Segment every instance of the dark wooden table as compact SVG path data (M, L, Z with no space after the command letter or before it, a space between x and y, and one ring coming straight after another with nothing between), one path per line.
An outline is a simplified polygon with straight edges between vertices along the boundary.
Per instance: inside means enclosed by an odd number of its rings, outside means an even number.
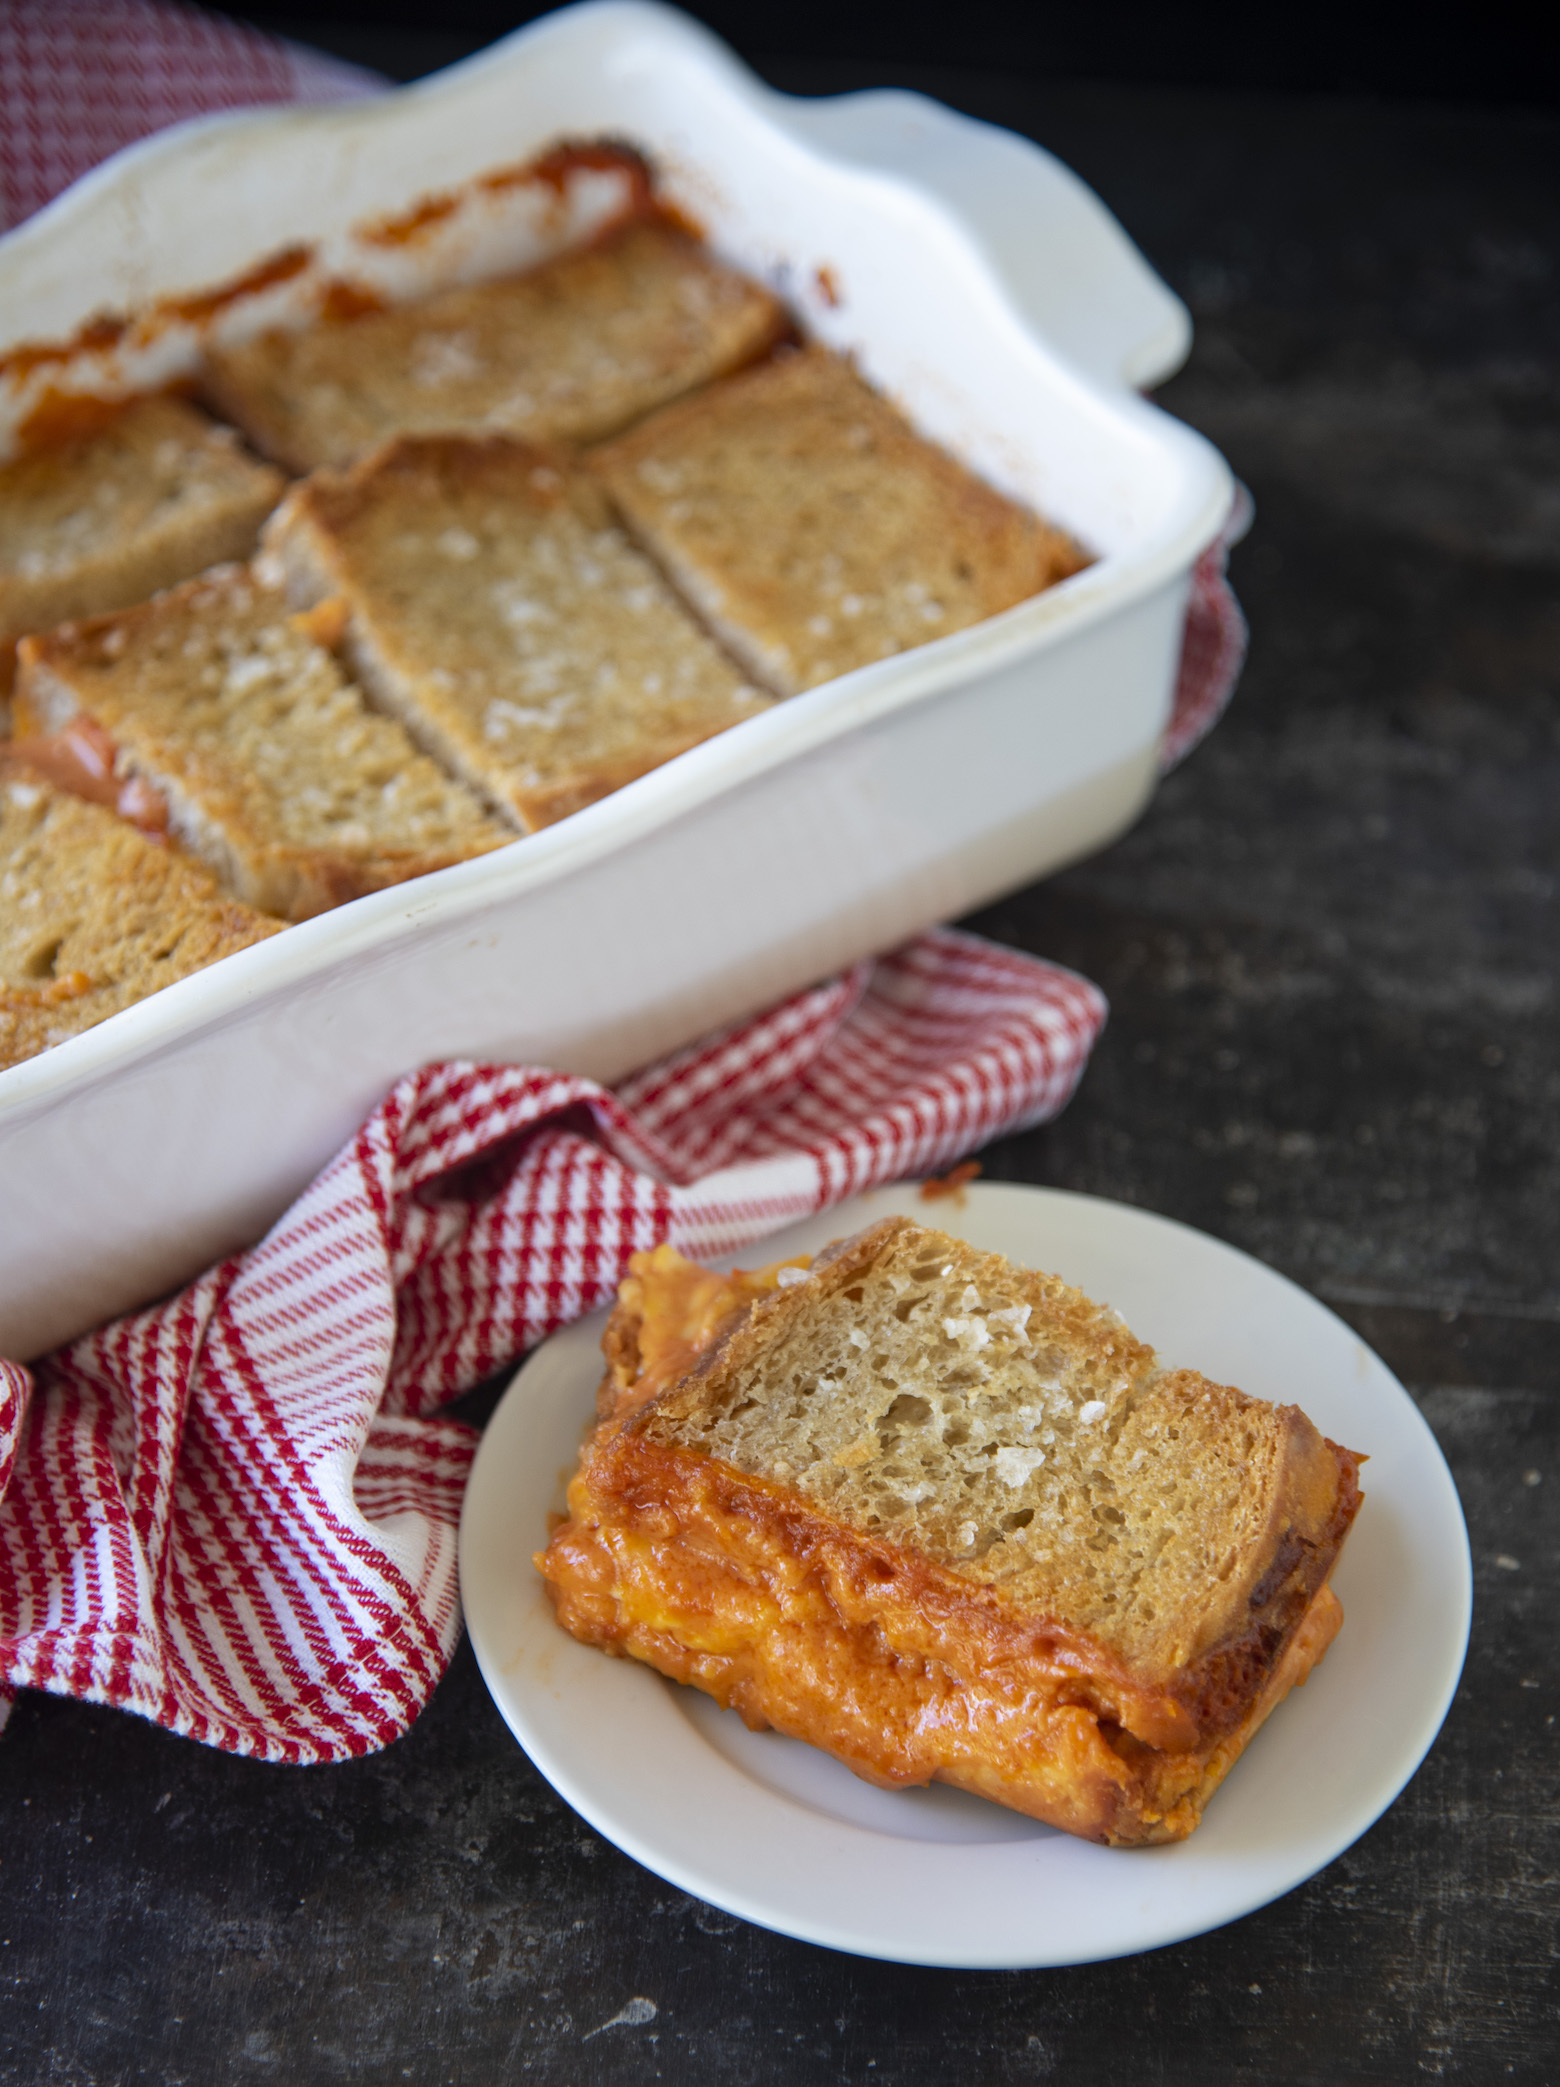
M1478 1591L1472 1651L1458 1702L1428 1762L1388 1816L1311 1884L1221 1932L1137 1959L1052 1973L957 1975L852 1960L754 1930L671 1889L602 1842L558 1801L507 1736L464 1649L416 1729L388 1753L343 1769L282 1770L224 1758L123 1716L30 1696L0 1743L0 2080L37 2087L138 2082L608 2082L1149 2083L1554 2082L1560 2075L1556 1969L1560 1394L1560 1075L1555 997L1560 715L1560 123L1538 117L1017 84L946 74L912 83L1047 141L1096 185L1197 315L1198 350L1163 401L1219 442L1256 493L1259 523L1233 565L1255 637L1237 706L1125 839L1098 859L988 909L976 927L1085 970L1110 994L1114 1016L1077 1100L1059 1124L989 1150L987 1173L1121 1198L1201 1226L1274 1263L1351 1319L1414 1390L1453 1464L1472 1533ZM791 70L779 82L812 92L867 80Z

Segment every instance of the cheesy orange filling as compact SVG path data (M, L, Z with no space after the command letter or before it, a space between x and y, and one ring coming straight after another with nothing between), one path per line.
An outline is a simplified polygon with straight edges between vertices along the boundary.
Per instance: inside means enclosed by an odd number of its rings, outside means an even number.
M654 1444L609 1423L595 1435L568 1494L570 1516L535 1563L548 1581L560 1624L582 1641L645 1661L667 1676L699 1687L758 1729L768 1725L827 1750L867 1780L889 1788L943 1780L1090 1839L1124 1846L1181 1839L1195 1827L1208 1797L1276 1702L1309 1674L1342 1620L1337 1600L1323 1587L1264 1690L1238 1728L1204 1744L1185 1705L1136 1681L1088 1634L1013 1613L998 1595L882 1540L861 1536L781 1487L743 1475L719 1460Z
M23 696L13 702L12 727L15 745L29 767L54 787L106 807L152 839L167 839L171 813L165 795L144 776L123 773L119 743L97 719L80 712L58 731L48 732ZM330 651L342 643L348 619L347 604L339 597L331 597L288 619L313 642Z
M66 1003L93 990L94 982L88 975L77 970L72 970L37 986L0 984L0 1006L16 1010L47 1008Z
M867 1537L813 1507L792 1489L747 1476L716 1458L648 1442L622 1421L693 1367L752 1299L779 1287L786 1264L720 1275L663 1246L633 1256L608 1339L604 1415L568 1492L569 1515L535 1563L548 1582L560 1624L582 1641L640 1660L736 1709L754 1729L770 1726L830 1752L866 1780L891 1788L945 1781L1092 1840L1127 1846L1181 1840L1196 1827L1208 1798L1273 1707L1308 1675L1342 1625L1342 1609L1322 1585L1267 1680L1232 1728L1206 1729L1172 1690L1146 1685L1089 1633L1013 1611L999 1594L883 1539Z
M609 1375L615 1392L610 1411L622 1416L681 1378L715 1342L724 1328L750 1301L779 1287L783 1269L808 1267L807 1256L778 1262L758 1270L721 1273L691 1262L664 1241L649 1252L634 1253L618 1293L621 1308L637 1320L633 1344L616 1347L609 1355Z
M110 809L152 839L166 839L169 822L168 806L160 792L142 777L120 774L117 742L95 719L81 713L56 733L44 733L24 699L18 698L13 707L13 729L16 747L26 764L54 787Z

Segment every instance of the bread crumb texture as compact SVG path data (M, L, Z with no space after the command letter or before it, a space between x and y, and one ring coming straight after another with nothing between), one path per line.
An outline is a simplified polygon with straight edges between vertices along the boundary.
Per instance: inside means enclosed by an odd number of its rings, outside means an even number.
M94 432L23 455L0 467L0 653L27 631L45 629L62 620L121 608L216 563L239 557L252 550L260 524L284 491L282 474L246 455L232 429L216 426L198 409L173 397L136 398Z
M762 352L787 322L776 299L667 224L635 221L588 247L518 276L461 288L391 310L267 337L211 355L206 384L211 398L266 453L296 471L344 464L397 432L503 429L539 441L592 441Z
M205 870L176 851L152 841L111 813L32 778L14 755L0 767L0 1067L12 1065L96 1024L152 992L278 931L280 924L228 899Z
M750 1475L788 1484L854 1530L888 1539L1001 1593L1022 1610L1059 1616L1095 1637L1143 1676L1169 1676L1250 1620L1253 1598L1287 1538L1322 1544L1339 1502L1337 1456L1297 1409L1273 1406L1185 1370L1165 1370L1114 1314L1052 1276L1026 1271L927 1228L893 1219L818 1265L809 1281L757 1302L709 1367L649 1406L640 1425L650 1441L700 1450Z
M214 870L234 896L265 911L300 920L342 901L491 849L511 838L462 786L416 749L399 723L372 711L309 623L292 615L282 591L262 585L247 567L214 571L139 608L25 641L18 689L19 725L40 734L59 730L84 713L110 734L122 773L144 777L167 801L173 835Z
M602 1343L609 1370L562 1521L538 1562L565 1630L702 1688L747 1719L823 1746L867 1779L894 1788L941 1779L1097 1841L1132 1846L1182 1839L1261 1722L1324 1653L1342 1618L1326 1580L1358 1503L1355 1457L1325 1442L1296 1409L1270 1407L1186 1372L1165 1372L1113 1314L1063 1283L893 1218L823 1253L812 1266L723 1279L662 1248L636 1256ZM666 1382L703 1334L702 1353Z
M768 705L683 608L673 591L616 524L600 487L564 455L502 437L401 437L346 474L320 473L294 490L268 529L267 545L297 605L340 597L349 605L346 654L372 695L447 766L530 830L550 823Z
M841 358L817 346L786 352L660 412L592 456L594 465L635 533L737 657L775 694L788 695L979 622L1040 592L1088 562L1072 539L984 483L948 453L925 440Z

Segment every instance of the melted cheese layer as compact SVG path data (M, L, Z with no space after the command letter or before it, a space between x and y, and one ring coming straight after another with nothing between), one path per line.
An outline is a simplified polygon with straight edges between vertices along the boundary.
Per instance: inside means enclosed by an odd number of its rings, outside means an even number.
M1180 1840L1193 1830L1210 1795L1273 1706L1308 1676L1341 1624L1342 1610L1328 1588L1321 1588L1263 1691L1235 1730L1203 1740L1184 1704L1138 1682L1087 1634L1012 1611L995 1592L823 1515L798 1495L702 1455L653 1444L609 1422L591 1439L569 1492L570 1516L538 1559L562 1625L579 1639L641 1660L737 1709L754 1729L770 1726L829 1751L866 1780L890 1788L945 1781L1089 1839L1120 1846Z
M689 1260L664 1241L650 1251L631 1255L628 1274L619 1285L619 1324L632 1323L634 1335L609 1349L610 1411L620 1417L681 1378L713 1346L721 1332L751 1300L779 1288L784 1269L807 1267L806 1257L752 1271L718 1272Z

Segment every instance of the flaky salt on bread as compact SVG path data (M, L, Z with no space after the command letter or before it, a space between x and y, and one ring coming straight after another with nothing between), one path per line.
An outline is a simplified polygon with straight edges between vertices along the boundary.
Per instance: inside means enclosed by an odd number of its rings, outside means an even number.
M737 658L772 692L785 696L979 622L1034 595L1088 563L1072 539L994 489L916 431L841 358L815 346L788 352L667 408L593 454L592 462L635 534Z
M68 758L76 748L106 747L116 775L139 786L179 843L211 868L234 898L290 920L302 920L347 900L490 850L512 838L465 789L416 749L399 723L373 712L331 651L341 616L328 608L311 618L291 612L281 589L264 585L248 567L223 567L137 608L23 640L14 703L19 747L42 742L53 760Z
M200 410L174 397L154 396L132 400L93 430L24 454L0 467L0 695L9 684L17 638L62 622L127 606L214 564L242 557L253 549L260 524L286 487L282 474L246 455L232 429L215 426Z
M547 825L768 705L694 621L662 578L617 526L598 484L560 452L544 452L504 436L401 437L345 474L319 473L295 487L266 530L266 553L281 567L293 601L339 600L347 607L344 652L373 696L445 765L530 830Z
M788 322L775 298L669 225L652 220L632 222L594 244L522 275L453 290L387 311L268 336L211 354L206 377L207 396L263 451L297 472L346 463L396 433L498 427L537 441L588 442L621 428L653 408L763 352Z
M277 932L281 924L229 899L206 870L103 808L50 785L14 755L0 762L0 1067L11 1066L94 1025L165 986Z
M1324 1439L1303 1413L1162 1365L1111 1313L1061 1282L897 1217L830 1249L812 1266L719 1285L665 1249L638 1258L606 1337L608 1414L586 1445L564 1523L539 1561L564 1626L582 1640L642 1659L764 1724L825 1747L869 1780L894 1788L939 1778L1096 1841L1126 1845L1182 1839L1265 1716L1326 1650L1342 1614L1326 1583L1358 1504L1357 1458Z

